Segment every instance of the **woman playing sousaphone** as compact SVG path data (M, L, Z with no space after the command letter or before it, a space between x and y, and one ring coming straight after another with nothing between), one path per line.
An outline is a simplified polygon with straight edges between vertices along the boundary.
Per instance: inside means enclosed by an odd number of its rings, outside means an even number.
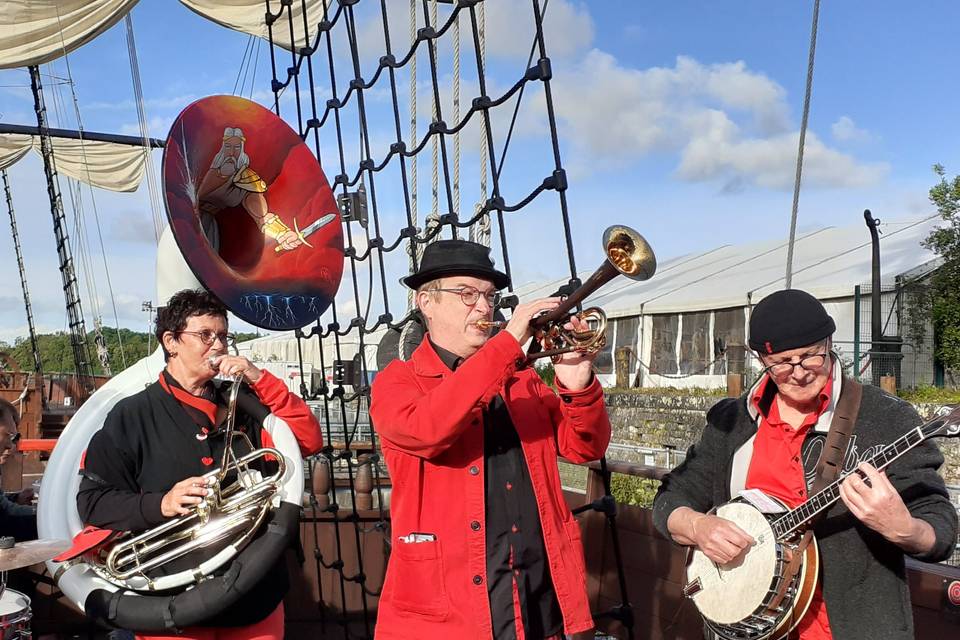
M193 511L212 490L203 476L218 467L226 444L224 427L231 384L213 380L217 375L242 380L235 407L234 429L243 433L254 447L270 447L271 438L263 423L270 414L288 424L305 456L315 453L323 446L320 426L303 400L288 391L283 382L242 357L226 355L235 338L227 332L226 308L214 297L201 289L178 291L157 314L156 333L167 363L158 380L139 393L121 400L109 413L102 429L91 438L81 470L82 478L77 500L79 515L87 524L116 531L141 532ZM283 638L283 598L289 583L283 562L275 563L257 583L233 604L196 627L184 628L178 638L222 637L237 638ZM231 448L238 457L246 453L245 438L234 438Z

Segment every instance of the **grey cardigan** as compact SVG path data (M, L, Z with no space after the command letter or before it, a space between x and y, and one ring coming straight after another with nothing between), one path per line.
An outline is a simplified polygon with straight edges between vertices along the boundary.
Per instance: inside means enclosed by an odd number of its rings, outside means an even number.
M820 550L823 595L834 638L857 638L910 640L914 638L911 604L905 578L904 551L860 523L839 500L814 528ZM750 442L757 430L756 414L748 408L749 392L739 398L722 400L711 408L700 441L688 450L686 460L664 478L654 502L653 519L658 530L670 540L666 521L676 508L684 506L703 512L730 500L734 454ZM929 523L936 533L936 543L930 553L913 556L922 561L935 562L948 558L957 540L957 513L937 472L944 459L933 441L926 441L901 457L887 468L888 477L901 494L912 515ZM860 453L888 444L923 421L910 404L865 384L853 440Z

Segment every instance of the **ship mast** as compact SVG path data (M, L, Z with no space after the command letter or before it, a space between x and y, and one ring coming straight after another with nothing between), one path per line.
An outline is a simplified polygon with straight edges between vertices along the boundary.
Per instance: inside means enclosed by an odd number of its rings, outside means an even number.
M32 311L32 307L29 295L25 270L13 204L12 195L6 170L1 170L2 178L10 220L13 241L19 272L26 313L34 363L34 370L37 376L38 385L42 378L43 374L40 354Z
M66 229L67 225L54 162L52 146L43 96L39 70L38 66L30 66L29 70L41 145L41 151L47 183L47 189L50 202L65 299L76 374L80 386L88 392L93 390L92 372L82 310L72 254Z

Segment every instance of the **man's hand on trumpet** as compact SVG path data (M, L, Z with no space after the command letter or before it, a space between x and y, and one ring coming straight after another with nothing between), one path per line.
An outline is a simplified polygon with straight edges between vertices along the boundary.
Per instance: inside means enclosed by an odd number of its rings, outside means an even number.
M538 315L556 308L563 298L557 297L550 297L526 303L520 304L514 309L510 319L504 329L512 334L521 345L527 344L533 334L533 329L530 325L531 320Z
M592 353L586 352L571 351L561 355L558 362L554 363L554 369L557 381L568 390L575 391L583 389L591 383L593 374L593 362L597 356L597 352ZM591 330L589 324L575 315L564 326L564 330L579 332Z

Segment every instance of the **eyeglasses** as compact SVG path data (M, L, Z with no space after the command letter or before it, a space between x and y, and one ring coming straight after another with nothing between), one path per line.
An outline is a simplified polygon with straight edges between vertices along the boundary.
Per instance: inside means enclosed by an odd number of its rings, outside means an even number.
M453 289L442 288L433 290L435 291L453 293L458 293L464 305L471 306L475 305L478 301L481 295L485 298L489 306L496 307L500 302L502 297L500 292L494 291L481 294L477 288L470 286L464 286L459 288Z
M828 356L827 352L805 356L796 363L786 362L777 363L766 367L764 371L776 377L782 377L791 374L794 370L796 366L800 366L803 370L815 372L823 367Z
M218 338L225 346L230 347L234 346L236 342L236 336L233 334L224 332L222 333L218 333L211 330L199 331L180 331L181 334L188 334L197 336L205 346L212 346Z

